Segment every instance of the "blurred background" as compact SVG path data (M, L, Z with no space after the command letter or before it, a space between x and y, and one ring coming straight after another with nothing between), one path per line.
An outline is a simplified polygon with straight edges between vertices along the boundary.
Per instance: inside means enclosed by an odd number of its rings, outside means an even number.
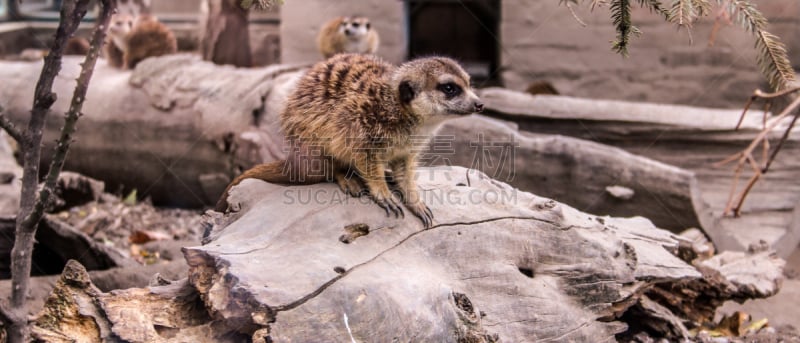
M611 51L611 42L616 37L607 7L591 8L588 3L568 9L558 1L490 0L366 0L358 1L286 0L284 4L266 12L251 11L249 15L250 42L254 66L278 63L306 63L321 59L315 44L316 33L324 22L338 15L357 15L369 17L382 38L378 54L394 63L418 56L441 54L458 58L473 76L476 86L500 86L523 91L532 83L546 80L562 94L581 97L681 104L709 107L740 108L754 88L767 86L757 69L752 36L728 20L715 14L703 18L693 26L691 34L665 21L658 15L635 6L634 23L644 33L632 41L629 58L624 58ZM26 48L44 48L56 25L58 0L26 0L16 9L9 10L9 0L0 0L0 20L18 25L0 25L0 55L17 53ZM181 50L190 51L198 48L201 0L152 0L152 12L176 31ZM796 69L800 68L800 2L793 0L763 0L754 2L770 21L768 31L782 38Z

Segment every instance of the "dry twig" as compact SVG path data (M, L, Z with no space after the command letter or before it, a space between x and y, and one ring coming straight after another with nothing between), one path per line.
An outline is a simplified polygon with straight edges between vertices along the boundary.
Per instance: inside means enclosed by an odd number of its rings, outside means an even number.
M21 133L18 128L3 114L4 110L0 105L0 127L8 133L10 137L17 141L17 143L21 143L23 138Z
M43 68L36 86L31 118L24 134L17 135L23 152L23 172L20 208L16 221L15 240L11 255L12 283L12 293L10 305L1 312L7 325L8 342L29 342L27 297L30 284L31 259L35 234L45 206L49 201L57 178L62 168L75 126L78 119L97 57L102 46L111 17L115 9L113 0L100 0L101 13L92 38L90 50L82 64L82 68L72 100L44 186L38 191L39 170L42 134L46 116L56 99L56 95L52 90L54 80L61 68L61 60L64 48L69 37L73 35L89 8L90 0L65 0L62 4L59 24L51 50L45 58Z
M716 166L721 166L737 160L734 170L733 185L724 211L725 215L732 214L738 217L741 213L742 206L749 192L762 175L767 173L772 163L783 145L788 138L791 131L800 116L800 96L795 96L791 103L769 123L765 119L763 129L759 133L745 149L717 163ZM757 89L747 103L736 127L739 128L747 112L755 100L760 99L771 100L777 98L791 95L800 92L800 87L795 87L773 93L765 93ZM794 115L774 150L769 154L769 134L789 115ZM754 174L750 178L742 191L737 194L738 184L743 170L746 164L750 166ZM763 162L760 166L753 154L759 144L763 145ZM768 110L769 102L764 109Z

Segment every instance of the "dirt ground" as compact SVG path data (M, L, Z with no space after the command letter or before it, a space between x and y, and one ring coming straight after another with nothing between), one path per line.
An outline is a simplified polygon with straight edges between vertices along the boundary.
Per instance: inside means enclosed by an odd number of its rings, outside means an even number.
M752 316L753 320L758 320L763 318L767 318L770 326L775 327L779 333L788 334L792 339L786 341L800 342L800 247L787 260L787 264L784 273L786 277L783 284L780 292L775 296L765 299L751 300L741 304L734 302L728 302L717 311L717 315L728 314L738 311L742 311Z

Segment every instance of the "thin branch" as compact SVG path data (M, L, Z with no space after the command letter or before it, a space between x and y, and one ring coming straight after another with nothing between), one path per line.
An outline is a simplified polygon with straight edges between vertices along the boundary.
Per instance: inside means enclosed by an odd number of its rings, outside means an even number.
M23 138L22 134L14 124L14 123L9 120L4 114L4 109L0 105L0 127L8 133L10 137L17 141L17 143L21 145L23 142Z
M109 6L103 6L102 12L92 38L89 51L82 65L82 70L78 78L70 107L66 115L64 126L61 131L44 185L39 192L39 198L32 212L24 219L23 224L35 225L41 219L44 210L49 201L57 182L58 176L63 168L64 162L72 140L72 136L75 131L77 122L81 115L82 107L99 53L100 48L106 36L106 31L115 8Z
M800 116L800 97L795 96L791 103L778 115L769 123L765 121L764 127L745 149L717 164L718 165L726 164L737 159L739 161L734 169L733 183L728 201L725 209L724 214L728 214L732 212L734 216L739 216L745 200L750 191L755 184L768 170L784 143L788 138L791 130ZM765 158L769 148L768 143L768 136L789 114L794 114L794 116L789 124L776 148L764 162L764 167L760 167L753 157L753 153L760 144L764 144L764 152ZM794 95L791 93L800 91L800 86L775 93L767 94L757 90L745 106L745 110L742 115L743 118L747 110L756 99L761 98L770 100L780 96ZM754 173L738 197L734 197L744 164L749 164Z
M796 113L788 127L786 129L781 139L775 148L770 156L766 161L766 163L762 171L765 174L774 160L775 160L776 156L782 147L784 143L788 140L789 135L791 131L800 117L800 111L796 112Z
M573 17L582 27L586 27L588 25L583 21L582 21L575 11L572 5L572 3L568 2L567 1L566 5Z
M56 94L52 91L54 79L61 69L61 60L64 48L69 37L73 35L88 10L90 0L63 0L59 24L50 52L45 58L44 65L35 89L34 102L30 120L21 145L24 151L23 164L23 175L20 208L17 216L14 246L11 253L12 287L11 302L5 312L11 323L7 327L7 338L10 343L25 342L29 341L27 296L30 286L30 274L33 245L38 223L43 215L43 210L50 197L54 183L62 167L75 125L79 116L90 78L111 17L114 11L115 0L100 0L102 12L93 36L90 50L84 62L61 135L45 185L37 196L42 135L44 127L45 118L56 99Z

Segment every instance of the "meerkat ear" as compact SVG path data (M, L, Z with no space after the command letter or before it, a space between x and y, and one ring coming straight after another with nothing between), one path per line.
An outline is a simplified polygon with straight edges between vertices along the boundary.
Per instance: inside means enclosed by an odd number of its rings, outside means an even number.
M398 89L401 103L406 104L410 103L414 99L415 95L414 90L409 81L402 81L400 84Z

